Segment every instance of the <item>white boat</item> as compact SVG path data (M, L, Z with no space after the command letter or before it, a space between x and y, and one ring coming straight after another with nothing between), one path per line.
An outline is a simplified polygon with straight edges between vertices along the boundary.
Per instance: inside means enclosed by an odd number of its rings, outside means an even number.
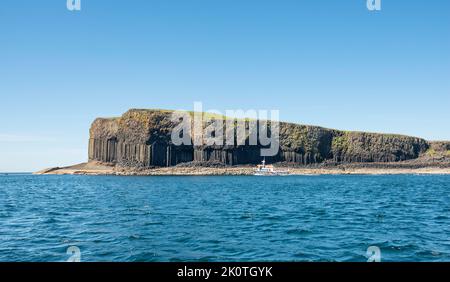
M266 165L266 163L265 158L259 166L258 164L254 174L256 176L271 176L284 175L288 175L290 171L286 170L282 171L276 170L275 169L273 165Z

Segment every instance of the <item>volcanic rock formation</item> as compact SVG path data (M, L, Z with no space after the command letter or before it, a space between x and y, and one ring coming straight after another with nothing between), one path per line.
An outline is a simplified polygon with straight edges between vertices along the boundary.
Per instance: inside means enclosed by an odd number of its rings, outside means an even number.
M128 111L119 118L99 118L94 121L90 129L89 152L89 160L114 164L126 167L151 167L174 166L181 163L190 162L219 162L229 165L236 165L260 163L262 159L260 153L261 145L253 146L247 145L237 146L199 146L189 145L175 146L171 141L171 131L177 125L171 118L173 111L161 110L143 110L133 109ZM268 162L284 162L302 165L321 163L326 161L340 163L365 162L395 162L413 159L417 158L431 148L431 143L420 138L398 135L357 132L351 132L280 122L279 133L279 150L277 155L268 158ZM435 146L449 148L449 143L443 143Z

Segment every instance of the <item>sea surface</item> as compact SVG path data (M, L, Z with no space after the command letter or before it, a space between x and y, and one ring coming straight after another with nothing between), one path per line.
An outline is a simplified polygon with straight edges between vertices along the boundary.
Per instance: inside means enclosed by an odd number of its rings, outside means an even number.
M274 177L235 176L187 177L51 176L36 176L25 174L0 175L0 261L65 261L77 258L82 261L350 261L363 262L368 260L367 249L372 246L380 249L380 261L450 261L450 176L401 175L397 176L296 176Z

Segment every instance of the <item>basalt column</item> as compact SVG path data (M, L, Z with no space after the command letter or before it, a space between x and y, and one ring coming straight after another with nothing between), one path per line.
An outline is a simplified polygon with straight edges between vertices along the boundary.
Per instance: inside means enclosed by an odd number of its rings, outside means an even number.
M219 162L229 165L243 165L260 163L262 159L261 152L262 146L258 145L254 146L246 145L238 146L222 145L210 146L198 146L188 145L176 146L172 144L171 135L177 124L172 117L173 111L159 110L146 110L134 109L128 111L118 118L99 118L94 121L90 130L89 149L88 156L90 161L96 161L128 167L165 167L193 161L204 162ZM394 162L408 160L417 158L430 148L430 143L420 138L398 135L342 131L313 126L308 126L281 122L279 130L279 148L277 155L265 158L268 163L283 162L301 165L315 164L327 161L342 162ZM446 150L446 145L442 143L438 149Z

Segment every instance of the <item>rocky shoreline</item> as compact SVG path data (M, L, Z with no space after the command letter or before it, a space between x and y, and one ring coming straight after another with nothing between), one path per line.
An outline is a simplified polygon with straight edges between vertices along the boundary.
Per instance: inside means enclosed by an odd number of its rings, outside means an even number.
M106 175L129 176L222 176L253 175L255 168L249 165L243 166L228 166L217 163L186 163L182 165L170 167L140 168L130 168L97 162L89 162L67 167L57 167L43 170L35 173L37 175ZM339 164L324 164L313 166L299 166L280 163L275 166L289 169L289 175L386 175L409 174L445 174L450 175L450 162L438 162L426 164L420 164L412 162L400 162L396 163L361 163Z

